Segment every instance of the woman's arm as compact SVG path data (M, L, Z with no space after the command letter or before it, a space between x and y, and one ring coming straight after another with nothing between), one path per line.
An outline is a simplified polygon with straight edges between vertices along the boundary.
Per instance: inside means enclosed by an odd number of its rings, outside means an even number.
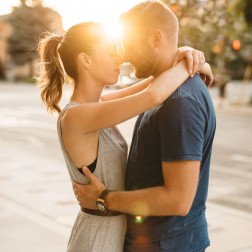
M189 75L187 70L185 61L181 61L180 63L166 71L159 76L144 90L135 94L116 100L104 102L86 103L79 106L72 107L66 111L62 119L67 127L72 127L76 130L80 130L82 133L86 133L113 126L131 118L151 108L160 104L164 101L187 79Z
M210 65L208 63L204 63L204 64L200 70L201 71L199 71L202 76L203 74L203 78L202 78L205 83L208 87L211 86L212 83L214 79L213 73L212 73Z
M204 66L205 61L204 54L203 52L187 46L183 47L182 47L178 48L178 50L173 62L173 66L174 66L179 62L184 59L186 60L187 66L188 71L191 77L198 71L205 76L203 79L207 86L212 76L211 68L207 73L202 71L202 66ZM121 98L140 92L146 88L154 79L153 77L149 77L149 78L143 80L129 87L112 92L101 96L102 101L109 101Z
M129 87L124 88L116 91L110 92L112 93L105 94L101 96L102 101L108 101L117 99L125 97L142 91L143 90L148 87L148 86L154 79L154 77L150 77L136 83L133 85Z

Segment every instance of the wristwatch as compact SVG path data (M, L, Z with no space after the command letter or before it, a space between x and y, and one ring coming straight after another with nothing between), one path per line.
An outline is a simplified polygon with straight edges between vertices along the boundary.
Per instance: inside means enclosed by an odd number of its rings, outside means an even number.
M102 190L102 192L96 201L96 205L98 210L105 213L108 211L108 206L106 202L106 199L107 195L112 191L110 190L105 189L103 192Z

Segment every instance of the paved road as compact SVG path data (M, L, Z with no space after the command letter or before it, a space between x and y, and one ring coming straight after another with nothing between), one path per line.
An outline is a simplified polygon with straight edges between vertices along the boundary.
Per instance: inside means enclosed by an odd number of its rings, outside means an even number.
M0 158L1 162L0 169L0 251L9 252L17 250L21 252L31 251L36 252L44 251L51 252L60 252L65 250L71 228L78 210L58 142L56 132L56 116L48 116L40 102L37 88L31 85L6 85L0 82ZM213 154L208 206L209 227L212 245L208 252L252 252L251 234L252 230L252 188L251 184L252 174L252 114L251 109L244 109L240 107L232 109L227 106L221 110L217 108L217 120L218 124ZM129 144L135 118L119 125ZM63 97L62 106L66 103L69 93L69 87ZM213 88L212 93L215 100L217 93Z

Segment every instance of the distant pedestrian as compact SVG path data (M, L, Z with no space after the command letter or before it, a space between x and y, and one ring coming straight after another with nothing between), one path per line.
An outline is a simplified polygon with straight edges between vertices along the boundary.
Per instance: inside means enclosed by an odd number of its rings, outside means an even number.
M227 85L230 78L224 71L218 71L215 75L215 82L218 88L219 92L219 100L218 107L221 108L223 107L226 99L227 93Z

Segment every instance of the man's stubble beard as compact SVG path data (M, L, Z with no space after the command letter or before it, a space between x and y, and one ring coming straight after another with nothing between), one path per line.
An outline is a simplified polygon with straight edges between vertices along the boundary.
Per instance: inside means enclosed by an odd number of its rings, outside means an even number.
M155 74L158 62L157 59L157 57L152 49L153 48L148 48L148 56L144 58L147 58L145 61L143 56L143 60L135 67L135 76L138 78L147 78L150 76Z

